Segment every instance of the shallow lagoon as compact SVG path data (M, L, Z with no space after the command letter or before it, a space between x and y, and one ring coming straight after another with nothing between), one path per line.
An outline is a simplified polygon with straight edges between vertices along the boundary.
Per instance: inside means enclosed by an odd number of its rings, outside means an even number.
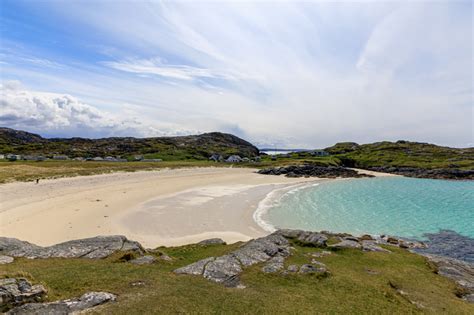
M274 200L274 204L262 218L269 223L278 228L295 228L311 230L327 230L337 232L349 232L357 235L366 233L371 234L387 234L410 238L424 239L424 233L436 233L442 230L451 230L474 239L474 181L455 181L420 179L400 177L381 177L381 178L328 181L320 184L292 190Z

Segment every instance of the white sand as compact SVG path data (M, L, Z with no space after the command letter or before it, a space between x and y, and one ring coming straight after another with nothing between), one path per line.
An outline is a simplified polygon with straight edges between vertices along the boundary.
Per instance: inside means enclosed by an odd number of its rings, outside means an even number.
M178 245L191 243L212 237L220 237L228 242L243 241L266 234L254 221L252 216L260 200L273 190L288 185L319 180L302 178L288 178L281 176L258 175L253 169L233 168L195 168L129 173L120 173L48 180L43 180L37 185L33 183L12 183L0 185L0 236L14 237L40 245L49 245L69 240L94 236L120 234L140 242L147 247Z

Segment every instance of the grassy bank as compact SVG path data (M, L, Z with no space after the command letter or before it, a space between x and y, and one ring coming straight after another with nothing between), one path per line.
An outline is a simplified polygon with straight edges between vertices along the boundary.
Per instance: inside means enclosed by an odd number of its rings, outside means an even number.
M116 172L129 172L151 170L156 170L166 168L207 167L242 167L261 168L273 166L280 166L319 160L324 165L334 165L338 162L330 158L314 159L292 157L290 158L279 158L274 161L269 156L265 156L260 163L217 163L212 161L202 160L176 160L157 162L106 162L86 161L88 162L68 160L67 161L51 160L38 162L32 161L18 161L12 162L4 160L0 162L0 183L16 181L32 181L38 178L42 179L51 178L69 177L102 174Z
M98 313L119 314L181 313L273 313L312 314L316 313L387 314L435 313L458 314L474 314L474 306L456 297L456 288L453 282L434 273L423 257L398 249L389 247L394 253L365 253L350 249L335 252L331 255L317 259L327 265L332 275L322 278L309 275L293 275L265 274L260 271L261 266L257 265L244 271L241 279L246 289L230 289L196 276L175 275L171 271L205 257L222 255L236 248L239 244L227 245L215 245L206 247L195 245L161 249L174 259L170 262L161 261L151 265L139 266L119 261L119 255L102 260L70 259L59 259L35 260L19 259L13 263L2 267L0 276L25 276L36 283L43 283L49 289L49 301L78 296L88 291L106 291L118 294L118 301L94 310ZM308 253L319 250L295 245L294 255L287 260L286 265L309 263Z

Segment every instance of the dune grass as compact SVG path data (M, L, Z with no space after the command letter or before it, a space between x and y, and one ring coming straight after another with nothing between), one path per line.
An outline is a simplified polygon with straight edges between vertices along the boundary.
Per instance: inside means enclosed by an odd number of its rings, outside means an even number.
M118 294L118 301L95 309L94 313L121 314L164 314L187 313L272 314L288 313L295 314L313 314L317 313L332 314L412 314L421 313L474 314L474 306L456 297L456 287L453 282L436 274L423 257L400 249L390 248L393 253L365 253L354 250L340 250L318 260L326 264L331 274L327 276L264 274L260 271L261 265L256 265L243 271L242 279L245 289L226 288L197 276L175 275L172 270L203 258L222 255L236 248L240 244L203 246L193 245L159 249L174 258L171 262L161 261L152 265L138 266L125 262L119 262L119 254L103 260L69 259L57 259L35 260L19 259L10 265L2 266L0 276L25 276L36 283L42 283L48 288L50 301L78 296L88 291L106 291ZM319 249L295 246L294 255L287 260L286 265L309 263L311 259L308 254Z

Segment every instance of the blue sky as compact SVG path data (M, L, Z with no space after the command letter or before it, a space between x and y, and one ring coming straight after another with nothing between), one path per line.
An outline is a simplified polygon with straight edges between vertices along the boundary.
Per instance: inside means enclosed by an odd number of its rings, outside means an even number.
M405 139L461 147L474 146L472 1L452 1L333 2L325 1L302 2L156 1L18 1L2 0L0 16L1 37L0 58L0 125L27 130L46 136L148 136L177 135L215 131L231 132L262 146L323 148L339 141L368 142Z

